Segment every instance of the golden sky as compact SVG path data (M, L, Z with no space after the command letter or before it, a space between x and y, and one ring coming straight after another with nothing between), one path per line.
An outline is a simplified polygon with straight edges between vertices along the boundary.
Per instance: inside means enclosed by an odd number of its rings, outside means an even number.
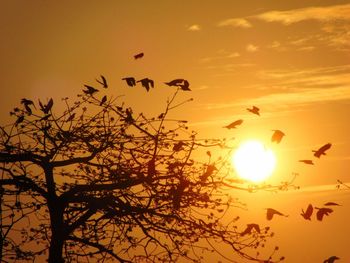
M301 191L279 195L268 195L259 199L259 206L250 210L262 222L276 228L276 236L271 242L280 246L280 254L287 257L286 262L321 262L333 254L341 258L338 262L350 262L348 243L350 235L350 191L335 189L337 179L350 183L350 127L349 123L350 99L350 1L327 0L291 1L222 1L186 0L176 1L165 0L133 1L84 1L0 0L0 63L1 79L0 116L1 124L9 121L9 112L24 97L31 99L73 97L83 88L83 84L92 84L101 73L109 80L112 95L125 94L128 101L137 109L153 115L161 112L172 89L162 83L177 78L189 79L192 91L181 94L181 99L195 98L193 102L186 104L173 113L176 117L189 120L191 128L197 130L204 137L235 137L237 142L255 137L269 144L273 129L281 129L286 135L280 144L272 146L278 157L278 167L270 180L277 182L290 179L293 173L298 173L296 184L301 187ZM311 202L319 206L328 201L333 201L344 204L322 222L307 222L298 214ZM121 79L127 76L139 78L148 77L155 80L155 88L148 93L140 87L129 89ZM298 159L312 159L312 151L329 142L333 147L312 166L299 163ZM266 206L282 210L291 216L268 223L262 215ZM221 127L237 119L244 119L244 124L235 130L228 130ZM261 110L261 117L250 114L245 108L257 105ZM141 60L134 60L133 55L143 51L145 55Z

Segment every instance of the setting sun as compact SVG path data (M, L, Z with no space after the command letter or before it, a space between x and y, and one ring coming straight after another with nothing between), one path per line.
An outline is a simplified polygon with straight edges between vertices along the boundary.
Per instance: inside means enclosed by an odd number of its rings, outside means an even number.
M239 176L250 181L256 182L260 182L264 180L270 176L274 170L276 165L276 159L274 154L271 149L267 149L261 142L250 140L252 141L247 141L241 144L235 152L232 159L233 164Z

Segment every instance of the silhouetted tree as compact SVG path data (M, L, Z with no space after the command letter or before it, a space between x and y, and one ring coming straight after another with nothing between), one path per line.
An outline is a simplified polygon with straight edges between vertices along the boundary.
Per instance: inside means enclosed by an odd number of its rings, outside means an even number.
M229 245L234 253L251 260L258 260L255 253L248 249L259 249L271 234L268 227L242 233L246 227L236 227L237 215L224 216L231 207L243 206L225 190L251 191L255 188L246 188L238 181L234 181L230 164L225 156L212 160L210 149L217 147L221 151L231 151L225 140L213 139L200 140L186 125L186 121L168 119L168 112L184 103L175 100L177 94L182 90L180 86L168 100L165 109L157 118L148 118L141 113L137 114L120 102L120 97L112 98L92 86L86 86L73 104L68 98L63 99L65 109L58 113L53 100L35 103L27 99L22 101L22 106L14 109L11 113L16 119L12 124L0 127L0 169L1 225L0 261L29 260L38 257L46 257L50 263L72 262L87 262L87 259L123 262L173 262L181 258L195 262L201 261L203 251L216 251L213 244L217 243ZM203 161L194 160L193 152L205 151ZM108 83L103 79L104 87Z

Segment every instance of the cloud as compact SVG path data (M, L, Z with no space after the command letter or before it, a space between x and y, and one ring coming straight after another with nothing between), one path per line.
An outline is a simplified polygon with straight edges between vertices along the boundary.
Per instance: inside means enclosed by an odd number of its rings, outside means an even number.
M219 51L215 53L219 54L217 56L205 57L200 60L202 62L210 62L214 60L219 60L235 58L240 57L240 53L236 52L230 52L223 50L219 50Z
M190 26L186 29L189 31L200 31L202 29L200 25L196 24L194 24Z
M254 53L252 52L257 52L259 48L258 46L252 44L248 44L246 47L246 51L250 52Z
M271 11L259 14L251 17L258 19L268 22L279 22L285 25L289 25L295 23L307 20L327 21L338 20L350 20L350 4L343 5L338 5L322 7L310 7L290 10L284 11Z
M252 26L252 24L247 20L243 18L229 18L231 19L227 19L220 22L218 24L219 27L230 26L234 27L247 28L251 28Z

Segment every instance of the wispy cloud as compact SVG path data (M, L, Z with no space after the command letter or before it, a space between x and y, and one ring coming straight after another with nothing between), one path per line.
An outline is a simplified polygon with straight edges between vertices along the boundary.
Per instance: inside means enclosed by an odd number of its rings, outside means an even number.
M217 54L216 56L206 57L203 58L199 61L204 62L210 62L216 60L228 59L240 57L240 53L236 52L229 52L225 50L220 50L216 52Z
M189 31L200 31L202 29L200 25L196 24L194 24L190 26L186 29Z
M250 52L254 53L252 52L257 52L259 48L258 46L252 44L248 44L246 47L246 51Z
M267 22L279 22L285 25L289 25L295 23L307 20L327 21L336 20L350 20L350 4L343 5L338 5L322 7L310 7L290 10L282 11L271 11L259 14L251 17L254 18L263 20Z
M350 100L350 65L344 65L346 66L328 67L300 70L279 70L259 71L256 76L258 78L257 82L262 83L245 88L254 89L262 89L267 86L263 83L267 82L271 84L273 88L266 89L266 94L261 96L248 99L237 100L231 103L209 104L205 105L206 108L217 109L240 107L248 105L258 105L272 108L295 109L300 110L302 106L306 106L315 103L324 103L343 100Z
M252 26L252 24L247 20L243 18L231 18L229 19L223 20L218 23L217 25L220 27L229 26L233 27L246 28L251 28Z

